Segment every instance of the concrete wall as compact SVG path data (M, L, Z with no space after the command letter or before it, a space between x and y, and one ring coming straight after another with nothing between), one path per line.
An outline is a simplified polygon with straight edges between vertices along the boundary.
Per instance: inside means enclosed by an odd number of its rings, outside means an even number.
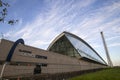
M5 61L6 58L8 54L8 51L9 53L11 46L12 48L13 42L5 40L2 39L0 43L0 61Z
M17 65L8 65L5 67L4 76L12 76L24 74L33 74L33 71L35 67L35 64L42 63L47 64L47 66L46 67L42 67L42 73L48 73L52 74L53 73L57 73L70 72L84 70L94 69L106 67L100 64L91 63L83 60L80 60L74 57L71 57L63 55L57 53L51 52L44 50L40 49L25 45L19 44L16 48L12 57L11 63L14 64L19 64ZM13 42L5 40L1 40L0 47L0 61L4 63L9 52L13 44ZM47 57L47 59L41 58L36 58L34 57L35 55L39 55L42 56ZM30 53L24 52L24 51L28 51L32 53ZM0 65L0 71L2 67L1 66L3 65ZM32 65L30 66L26 65L28 64ZM28 55L29 53L30 55L30 56ZM31 55L32 55L34 56L32 57Z
M27 74L32 75L33 73L34 66L19 66L11 65L7 65L5 68L3 76L14 76Z

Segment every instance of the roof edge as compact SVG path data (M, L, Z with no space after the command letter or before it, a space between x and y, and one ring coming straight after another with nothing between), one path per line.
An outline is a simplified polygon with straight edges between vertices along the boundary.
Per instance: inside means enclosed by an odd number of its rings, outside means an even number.
M63 32L57 36L50 44L47 49L48 51L52 45L60 38L63 36L64 36L65 33Z

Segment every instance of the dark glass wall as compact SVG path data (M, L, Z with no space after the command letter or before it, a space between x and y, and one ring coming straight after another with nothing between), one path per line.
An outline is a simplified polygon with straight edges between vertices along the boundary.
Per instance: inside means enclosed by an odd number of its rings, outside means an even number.
M70 56L75 57L80 57L80 55L79 54L69 41L66 37L65 35L63 36L52 45L49 50L50 51L56 52L61 54Z

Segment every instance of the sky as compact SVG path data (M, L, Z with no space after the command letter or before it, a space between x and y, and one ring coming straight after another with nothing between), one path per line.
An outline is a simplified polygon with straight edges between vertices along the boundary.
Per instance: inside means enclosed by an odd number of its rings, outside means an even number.
M2 0L10 4L10 6L8 9L8 14L6 19L17 19L20 21L12 26L6 23L0 23L0 38L4 38L10 40L15 41L20 38L24 38L25 44L46 50L49 45L55 38L57 36L64 31L67 31L76 35L83 39L94 48L105 61L107 61L105 52L100 32L103 31L104 35L108 48L110 56L114 66L120 66L120 0Z

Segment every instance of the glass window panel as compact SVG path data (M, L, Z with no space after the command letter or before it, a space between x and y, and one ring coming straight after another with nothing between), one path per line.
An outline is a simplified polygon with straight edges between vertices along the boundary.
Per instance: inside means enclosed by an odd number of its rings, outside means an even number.
M78 39L73 37L74 36L72 36L68 34L66 34L66 36L70 41L72 44L78 51L81 56L84 57L94 60L98 62L104 63L104 62L92 49L84 43Z

